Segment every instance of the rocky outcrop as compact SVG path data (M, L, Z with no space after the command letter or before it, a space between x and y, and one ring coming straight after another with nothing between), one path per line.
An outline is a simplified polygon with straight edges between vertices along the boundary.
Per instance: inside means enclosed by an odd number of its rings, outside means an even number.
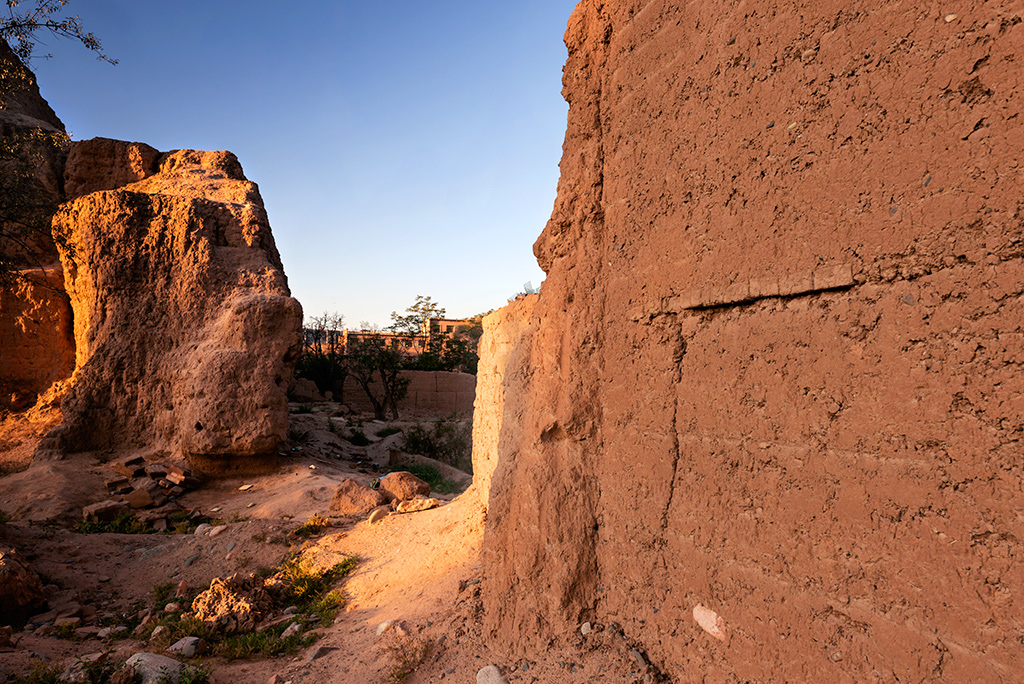
M534 252L549 275L503 390L523 401L506 406L485 534L485 625L493 641L517 653L575 634L583 621L615 624L658 670L678 681L1014 681L1021 667L1024 570L1012 560L1021 555L1024 466L1018 456L1024 415L1018 392L1024 325L1024 212L1018 142L1024 134L1019 59L1024 43L1024 19L1015 3L997 2L951 8L887 3L794 2L692 3L583 0L569 21L564 89L570 108L558 200Z
M257 187L245 179L237 159L229 153L183 150L161 156L158 173L117 189L93 192L64 204L54 219L54 231L66 235L67 247L62 249L66 287L74 312L76 363L72 389L63 402L64 423L53 435L63 452L129 448L182 454L206 472L254 466L262 458L273 459L287 427L286 393L298 344L302 309L290 295ZM132 164L149 155L144 145L91 141L82 145L88 152L72 153L71 160L90 159L90 163L69 163L67 187L89 189L145 174L148 163ZM99 168L98 179L82 175ZM116 157L102 162L104 150ZM119 163L132 168L117 172Z
M9 549L0 553L0 626L14 624L20 625L26 618L46 607L46 600L43 586L38 576L21 561L15 551Z
M520 344L530 324L538 295L527 295L482 318L483 333L480 339L476 390L473 414L472 451L473 487L486 508L488 502L492 474L498 462L503 429L514 430L514 424L503 423L507 403L510 416L521 412L522 406L512 406L523 397L513 392L506 395L506 385L518 386L524 378L515 374L512 369L526 370L526 365L517 363L514 355L523 353L524 347ZM504 446L510 451L515 449L514 441L507 441ZM513 435L505 435L506 440Z
M232 575L226 578L216 578L212 580L209 588L197 596L192 603L191 610L197 620L202 622L213 631L228 634L250 632L254 630L257 624L273 606L273 599L264 587L264 581L250 576Z

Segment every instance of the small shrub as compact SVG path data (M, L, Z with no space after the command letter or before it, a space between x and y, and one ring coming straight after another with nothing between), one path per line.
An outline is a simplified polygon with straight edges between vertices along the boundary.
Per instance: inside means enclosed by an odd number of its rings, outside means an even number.
M365 434L361 429L353 428L350 435L343 436L344 438L355 446L366 446L372 443L370 439Z
M320 534L325 528L330 527L330 521L316 513L314 516L293 531L294 536L302 538L308 538Z
M54 636L60 639L72 641L79 641L82 639L77 635L75 626L70 624L64 624L55 631Z
M385 427L376 433L376 436L380 439L382 439L392 435L402 433L403 431L402 429L395 427Z
M314 407L310 404L306 403L302 403L294 407L290 407L290 413L295 414L310 414L314 412Z
M282 625L276 628L260 633L249 633L227 637L215 645L214 654L228 660L245 659L261 657L272 657L292 654L316 641L320 635L309 633L282 638L281 634L287 626Z
M308 436L308 432L294 426L290 426L287 430L287 439L292 442L305 442Z
M180 684L210 684L210 679L211 671L210 667L205 665L201 662L182 668L178 682Z
M15 678L14 684L58 684L62 673L61 667L54 663L39 661L33 661L31 669L28 675L24 678Z
M319 599L311 603L308 609L308 613L318 619L321 627L329 627L333 622L338 613L346 604L346 600L340 591L336 590L332 590Z
M125 510L112 521L97 521L81 520L76 527L76 532L84 534L106 533L121 534L150 534L155 532L147 524L138 519L136 515Z
M285 561L277 574L289 586L288 595L302 606L316 600L336 581L348 575L358 563L358 556L349 556L343 561L330 568L322 570L312 570L296 557Z
M470 422L462 419L456 414L451 414L437 420L430 428L418 423L405 432L404 450L411 453L421 454L455 467L468 473L472 473L472 427Z
M431 465L412 463L406 463L395 467L394 470L399 471L405 471L409 472L430 484L432 491L443 494L450 494L461 493L465 488L453 481L445 479L438 469Z
M12 519L10 515L0 509L0 524L10 523Z
M408 637L399 639L391 644L386 651L393 663L388 672L388 680L390 684L402 684L425 660L430 647L430 642L416 638Z

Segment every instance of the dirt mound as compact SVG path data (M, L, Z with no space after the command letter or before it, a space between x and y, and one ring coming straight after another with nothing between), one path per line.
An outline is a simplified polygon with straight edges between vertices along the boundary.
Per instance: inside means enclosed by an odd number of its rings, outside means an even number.
M264 581L251 576L245 577L236 574L225 578L216 578L212 580L209 588L194 599L191 608L196 618L215 631L230 634L253 631L264 615L273 605L273 600L264 587Z
M534 250L548 275L524 340L505 373L505 396L522 397L504 408L485 539L485 623L493 640L520 654L567 636L583 621L616 622L660 670L681 680L836 681L906 680L1013 681L1023 663L1017 637L1024 607L1011 599L1024 585L1024 571L1010 560L1021 554L1022 467L1018 455L1024 411L1018 397L1024 273L1019 54L1024 47L1024 24L1018 3L996 2L951 8L902 4L750 1L734 4L584 0L565 33L570 55L563 82L570 109L557 205Z

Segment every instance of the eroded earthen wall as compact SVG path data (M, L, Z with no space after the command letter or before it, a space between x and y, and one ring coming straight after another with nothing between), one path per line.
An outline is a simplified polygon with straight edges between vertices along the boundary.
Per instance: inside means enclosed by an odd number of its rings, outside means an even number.
M476 378L472 374L453 372L431 371L403 371L402 375L410 380L406 395L398 404L399 410L403 416L440 415L454 413L469 413L473 411ZM343 402L350 408L361 411L373 411L372 406L364 391L355 379L350 376L345 379ZM376 380L370 387L378 387Z
M582 620L618 625L658 668L680 681L1016 681L1024 663L1022 478L1024 324L1024 214L1021 164L1024 13L1018 3L769 2L698 3L583 0L568 23L565 88L570 110L556 210L534 249L548 276L533 316L544 323L527 334L504 391L524 397L503 413L504 441L492 485L485 546L485 607L491 637L517 653L577 631ZM692 616L697 604L716 612L725 624L725 643L702 631Z
M473 487L486 508L488 502L491 478L499 457L499 447L507 401L514 402L516 397L506 397L505 382L510 376L508 372L525 333L529 327L538 296L527 295L484 317L482 322L483 330L479 345L479 361L476 379L476 391L473 415Z

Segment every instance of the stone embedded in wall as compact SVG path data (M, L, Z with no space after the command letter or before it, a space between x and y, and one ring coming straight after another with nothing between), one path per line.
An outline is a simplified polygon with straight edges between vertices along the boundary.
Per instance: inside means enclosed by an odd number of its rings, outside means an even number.
M230 153L181 150L160 157L158 173L115 190L93 192L62 205L53 226L67 235L70 249L62 250L66 287L74 312L76 363L73 387L63 403L64 424L52 434L62 451L130 448L183 454L206 472L254 467L273 460L287 428L286 392L300 341L301 308L290 295L259 193ZM137 145L86 142L92 167L102 169L100 183L130 177L134 171L109 171L120 163L130 163ZM90 187L87 168L73 165L68 169L79 174L78 186ZM109 164L96 160L97 150L116 156Z
M883 672L893 680L1011 681L1021 662L1014 626L1024 622L1024 607L1011 599L1024 589L1024 570L1011 560L1023 553L1020 368L1024 268L1019 141L1024 134L1018 59L1024 44L1024 18L1011 2L984 3L948 23L940 9L872 1L851 13L848 4L753 0L743 4L583 0L569 19L564 91L570 106L559 191L551 220L533 248L548 277L503 388L519 404L503 420L484 540L484 627L492 642L522 656L574 633L582 619L618 624L665 676L686 681L695 671L717 681L870 681Z

